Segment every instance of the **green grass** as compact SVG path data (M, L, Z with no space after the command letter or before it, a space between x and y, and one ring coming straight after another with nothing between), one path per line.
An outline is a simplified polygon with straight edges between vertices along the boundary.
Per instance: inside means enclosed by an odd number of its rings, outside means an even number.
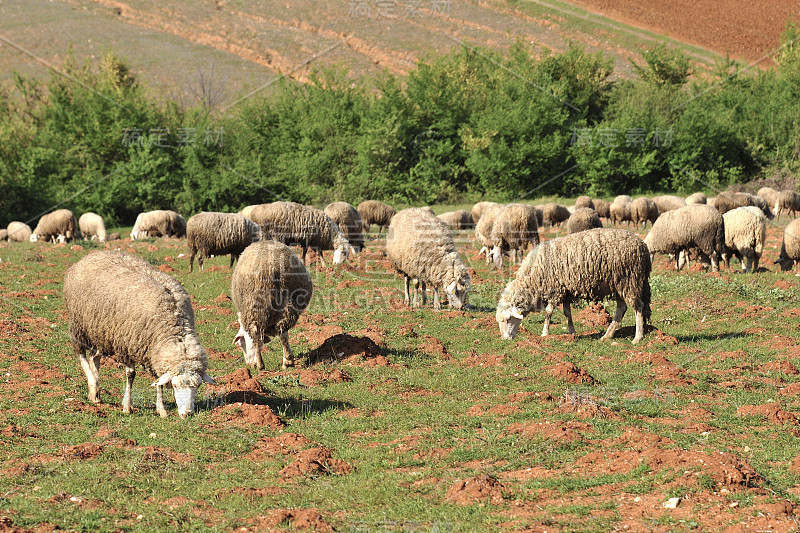
M721 491L719 474L700 465L660 465L648 460L621 465L614 454L652 449L706 453L727 452L750 464L760 477L749 486L729 486L725 514L744 520L773 499L797 501L792 489L800 479L789 467L800 448L792 427L736 413L741 406L777 403L783 410L800 415L800 401L778 390L800 380L768 363L795 359L798 284L792 273L673 272L663 257L655 259L651 323L663 334L649 333L641 346L632 346L628 337L600 343L599 330L576 318L585 305L575 305L577 336L561 335L566 322L558 310L549 338L539 338L543 316L527 316L515 341L500 340L492 314L498 295L513 271L491 272L466 234L459 237L464 257L475 270L471 309L461 312L404 309L400 279L380 262L381 240L370 234L368 255L358 268L312 269L316 293L303 321L289 335L300 367L280 372L280 343L267 344L264 354L267 371L257 376L267 403L286 426L280 429L250 424L235 406L223 406L224 387L200 387L197 416L182 421L168 402L169 419L157 417L149 377L141 373L135 383L133 416L120 412L125 373L114 364L101 368L101 407L87 406L85 379L71 351L60 286L65 269L97 245L81 243L83 249L29 242L0 248L0 449L5 457L0 478L0 514L9 516L16 527L35 528L43 524L70 530L115 531L226 530L254 526L280 509L316 509L329 526L344 531L355 527L461 531L556 527L572 531L609 531L626 521L626 500L655 497L659 503L674 495L702 501ZM229 292L231 275L226 257L208 259L205 272L188 273L185 243L174 239L123 243L154 264L168 264L193 297L198 334L210 353L210 373L221 382L244 363L231 344L236 311L230 301L214 301ZM284 479L280 473L299 453L259 454L264 438L294 432L332 450L333 456L353 466L352 473ZM333 363L306 366L305 355L333 333L335 325L350 333L369 327L377 332L391 366ZM503 486L496 494L462 505L446 496L453 484L480 474L494 475ZM693 522L658 508L642 517L639 525L712 529L711 513L701 510ZM594 385L567 383L549 373L549 367L562 359L572 362L598 380ZM611 415L580 413L559 402L566 392L584 406L597 406ZM340 369L350 380L305 382L307 369L325 377ZM71 447L92 444L102 447L97 457L81 459ZM781 234L773 232L763 263L771 269ZM664 357L677 372L665 373L647 358ZM447 353L430 348L430 336L440 341ZM634 444L644 437L659 440L639 448ZM269 526L292 531L290 520ZM530 468L540 475L517 477ZM458 206L434 206L438 213ZM564 233L547 229L548 238Z

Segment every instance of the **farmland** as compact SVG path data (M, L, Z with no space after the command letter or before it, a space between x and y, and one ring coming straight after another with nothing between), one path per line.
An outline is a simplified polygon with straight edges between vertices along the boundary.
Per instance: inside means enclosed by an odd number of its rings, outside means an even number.
M596 305L574 307L577 334L568 336L562 314L556 312L550 337L540 338L542 315L527 316L515 341L502 341L493 315L498 296L517 266L496 273L487 267L468 231L456 235L462 257L474 271L469 310L406 309L402 301L402 282L383 257L383 236L369 235L366 251L339 267L312 267L315 298L289 337L299 365L281 372L278 342L265 347L266 371L250 375L231 343L237 329L226 256L206 261L206 271L189 274L185 241L174 239L65 244L23 243L0 248L0 341L2 461L2 521L7 530L197 530L477 531L481 530L564 531L788 530L794 528L800 478L798 339L798 277L774 267L787 217L770 223L763 267L756 275L741 274L738 263L717 275L695 266L678 274L664 257L657 256L651 278L653 315L643 343L631 345L633 317L627 315L616 340L598 341L609 319L606 309ZM134 414L120 412L125 370L110 360L101 369L101 405L87 403L85 379L71 350L61 291L64 270L87 252L102 246L137 254L180 280L192 297L199 335L209 354L210 370L220 385L200 387L196 416L182 421L168 402L169 419L158 418L148 376L140 376L134 386ZM564 234L561 228L544 228L545 240Z

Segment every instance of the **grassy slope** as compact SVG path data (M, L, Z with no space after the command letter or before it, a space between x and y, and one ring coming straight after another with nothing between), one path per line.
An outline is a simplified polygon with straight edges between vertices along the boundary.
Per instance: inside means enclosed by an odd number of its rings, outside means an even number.
M627 524L678 529L734 523L764 512L764 505L790 497L800 478L788 468L800 451L793 424L773 424L757 416L738 416L740 406L775 403L788 412L798 412L797 396L779 392L798 378L767 363L797 358L797 279L788 273L676 273L659 257L653 276L653 324L666 335L650 333L642 346L631 347L630 337L599 343L600 328L576 322L579 335L539 338L542 316L528 316L516 341L501 341L492 313L498 295L511 273L490 273L465 234L459 244L476 272L469 312L409 310L402 306L399 280L381 260L379 239L365 256L348 268L313 270L317 293L304 318L290 336L299 358L339 330L363 336L365 327L383 343L390 366L332 363L281 372L277 342L265 348L266 371L258 377L268 404L286 425L282 430L248 422L236 406L213 406L224 396L226 376L244 365L231 345L235 309L217 297L230 291L226 257L209 260L206 272L189 274L186 259L168 260L186 251L184 242L172 240L137 242L131 248L155 264L168 264L194 298L199 333L211 356L211 371L224 385L200 388L201 412L189 421L156 416L148 376L137 377L136 414L124 417L119 409L125 374L112 363L101 371L103 405L87 407L85 379L71 353L61 295L62 271L87 251L41 244L20 244L1 249L0 370L3 374L0 416L4 475L0 477L0 511L22 528L47 523L64 529L169 531L200 528L199 512L208 526L226 530L240 526L268 529L278 509L316 509L326 523L344 531L359 525L466 531L554 526L573 531L604 531ZM334 451L332 456L355 467L351 474L284 479L279 472L297 456L262 453L264 438L295 432ZM731 453L752 465L760 477L749 488L725 481L725 476L704 463L660 464L633 453L641 446L667 456L675 451ZM483 473L498 477L503 489L465 506L451 501L445 494L457 482ZM596 384L569 384L548 370L563 359L572 362L598 380ZM763 264L771 269L782 232L773 227ZM90 444L103 447L97 457L81 459L71 446ZM666 511L660 504L673 495L684 499L677 511ZM556 312L555 334L565 325Z

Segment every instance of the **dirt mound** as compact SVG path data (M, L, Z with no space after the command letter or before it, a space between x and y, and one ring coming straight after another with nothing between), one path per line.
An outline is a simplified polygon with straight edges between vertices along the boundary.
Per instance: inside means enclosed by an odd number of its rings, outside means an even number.
M737 416L762 416L768 420L771 424L781 425L789 423L794 425L798 423L798 417L794 414L790 412L782 410L778 404L771 403L756 406L744 405L737 409Z
M780 372L790 375L796 375L800 373L794 364L788 361L773 361L764 365L762 368L769 370Z
M502 493L504 489L504 485L493 476L488 474L482 474L463 481L458 481L448 489L445 499L460 505L471 505L477 503L488 502L494 504L502 503L503 499Z
M352 363L379 357L381 355L379 346L371 339L367 337L358 337L343 333L340 333L328 338L317 348L308 353L307 360L309 364L328 363L342 361Z
M574 315L574 318L588 327L595 327L606 328L612 323L612 317L606 310L602 304L598 302L590 305Z
M322 513L316 509L306 509L278 510L272 512L269 516L261 517L255 520L253 524L257 531L266 530L273 531L281 525L285 523L290 525L292 530L307 530L321 532L330 532L334 531L331 525L327 523Z
M226 294L223 293L214 299L215 304L221 304L231 302L231 298Z
M92 443L84 443L76 445L65 447L63 451L64 458L68 460L84 460L93 459L102 453L103 449L103 446Z
M249 369L245 367L237 370L232 373L222 377L218 381L224 384L225 396L223 401L227 404L236 404L240 403L245 404L264 405L267 403L264 389L258 380L252 377Z
M569 383L578 383L595 384L596 380L584 370L579 368L573 363L566 361L562 361L553 366L547 367L548 373L555 378L563 380Z
M430 335L422 335L423 343L421 347L423 351L429 354L437 356L443 359L449 359L450 355L442 341L437 338Z
M331 451L324 447L316 447L304 451L299 454L296 460L285 467L279 472L280 476L286 479L308 476L329 475L329 474L338 475L349 474L352 470L352 466L341 460L334 458Z
M314 369L305 369L298 372L298 381L303 385L310 387L318 386L325 383L340 383L353 381L352 379L348 374L337 368L330 371L322 371Z
M285 425L269 406L265 405L256 405L248 403L242 403L238 404L229 404L222 408L222 411L230 422L234 420L249 426L267 427L277 429L281 428Z
M302 435L295 433L285 433L275 437L263 437L251 453L257 453L261 455L278 456L293 453L297 453L301 450L317 444Z
M552 422L522 423L516 423L509 425L503 435L521 434L535 438L543 438L547 440L555 440L565 442L571 442L577 439L582 439L581 433L594 430L592 426L586 422L572 421L569 421L557 424Z
M172 273L176 272L176 269L166 264L162 264L158 266L158 270L159 270L164 273Z

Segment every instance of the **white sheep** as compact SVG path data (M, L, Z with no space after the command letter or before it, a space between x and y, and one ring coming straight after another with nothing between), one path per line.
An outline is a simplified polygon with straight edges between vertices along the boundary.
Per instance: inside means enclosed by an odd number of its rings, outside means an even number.
M774 264L779 264L782 271L786 271L792 269L796 263L800 262L800 219L794 219L785 227L779 257Z
M475 225L472 213L470 211L462 210L455 210L457 211L446 212L439 215L437 217L446 222L451 229L456 230L464 230L473 229Z
M44 241L57 242L65 242L74 239L77 235L77 222L73 213L67 209L60 209L44 215L39 220L38 224L31 234L29 238L31 242Z
M99 242L105 242L107 239L107 234L103 218L98 214L91 212L86 212L81 215L78 221L78 225L83 238L89 240L96 240Z
M343 237L336 223L321 210L292 202L275 202L270 204L262 204L253 209L250 218L261 227L265 237L289 245L300 245L302 249L302 256L307 263L307 250L312 249L318 252L322 265L326 266L322 251L327 250L334 250L333 263L339 264L345 261L353 250L347 239Z
M645 197L638 197L630 203L630 217L634 225L638 228L640 224L645 228L648 221L652 224L656 221L660 213L657 205L652 199Z
M539 244L540 238L538 232L538 222L535 208L529 205L512 203L506 205L496 215L490 236L492 247L490 254L495 267L499 269L503 266L504 253L511 252L512 262L520 260L529 243L533 243L534 246Z
M476 224L475 233L476 240L480 241L481 247L478 254L485 254L487 264L491 262L490 250L493 246L493 242L491 238L491 233L497 216L506 204L501 204L493 203L493 205L487 206L483 211L480 218Z
M12 221L7 225L8 239L11 242L28 242L32 234L31 226L19 221Z
M552 313L560 304L567 319L569 334L575 333L570 304L576 300L601 301L610 296L617 301L616 315L601 339L609 339L613 337L628 307L632 306L635 311L636 330L633 343L639 343L644 335L644 327L651 314L650 305L651 293L649 281L651 261L648 249L638 237L630 231L619 229L592 229L544 242L529 253L514 278L505 288L498 303L496 317L503 339L513 339L522 320L529 312L546 310L542 336L548 335Z
M621 224L623 222L631 223L631 209L632 199L628 196L620 196L616 197L609 207L609 217L613 225Z
M474 223L477 224L484 213L487 209L496 204L495 202L487 201L482 201L475 203L471 209L471 213L473 218Z
M314 290L312 280L303 263L287 245L273 241L261 241L252 244L244 250L233 274L231 287L233 303L237 309L240 328L234 339L234 344L242 348L246 364L261 370L265 369L261 354L261 348L273 336L279 336L283 350L282 369L294 365L293 355L288 343L288 332L296 323L299 317L310 303Z
M425 286L430 285L434 292L434 310L440 310L439 289L446 294L451 307L458 310L464 306L470 287L470 276L468 270L459 257L453 240L452 233L446 223L419 207L399 211L393 218L387 234L386 253L393 267L404 276L404 298L407 305L411 305L409 294L409 281L416 280L423 285L423 304ZM414 306L418 298L415 290Z
M651 198L658 207L659 213L663 213L684 207L687 205L684 198L672 195L662 195Z
M361 215L355 207L346 202L334 202L325 206L324 213L327 215L336 223L343 237L347 239L350 244L356 252L360 252L364 248L363 225L363 221Z
M230 268L247 246L263 238L263 233L261 229L255 222L239 214L212 212L201 212L189 218L187 222L187 244L190 251L190 272L193 271L194 259L196 255L201 272L205 258L211 256L231 255Z
M366 200L358 205L357 209L362 218L363 224L363 229L364 233L368 232L371 225L376 223L379 227L379 233L390 224L392 218L396 212L394 208L384 203L374 200Z
M149 237L160 237L164 236L173 237L185 237L186 233L186 220L180 215L174 211L168 210L153 210L155 211L143 212L138 215L130 235L133 240Z
M690 195L685 198L685 205L702 204L707 204L708 198L703 192L697 192Z
M794 191L786 190L780 192L779 195L778 200L775 205L775 211L778 216L785 212L791 214L792 218L796 217L796 212L800 211L800 195Z
M755 272L758 268L758 264L763 251L766 235L767 222L764 213L756 206L746 206L737 208L723 214L726 252L725 257L726 267L730 269L730 256L735 255L741 262L742 267L745 272Z
M197 389L203 381L216 384L207 372L207 356L195 331L195 319L189 296L179 282L155 268L142 259L122 252L104 250L89 253L67 270L64 279L64 301L68 316L72 345L87 378L90 402L99 403L99 370L101 357L109 356L125 366L126 388L123 399L123 412L128 414L132 412L131 392L138 365L156 376L157 411L162 418L168 416L164 407L162 389L166 384L173 387L179 414L183 418L194 413L194 401Z
M575 210L567 221L567 233L571 234L592 229L603 227L600 218L593 208L584 207Z
M571 214L567 207L551 202L542 206L542 224L548 226L554 226L568 220Z
M676 256L676 270L681 271L690 249L697 248L704 257L710 258L712 271L718 271L718 263L725 251L725 240L724 221L722 215L712 206L701 204L694 204L663 213L659 216L644 240L651 254L664 253Z

